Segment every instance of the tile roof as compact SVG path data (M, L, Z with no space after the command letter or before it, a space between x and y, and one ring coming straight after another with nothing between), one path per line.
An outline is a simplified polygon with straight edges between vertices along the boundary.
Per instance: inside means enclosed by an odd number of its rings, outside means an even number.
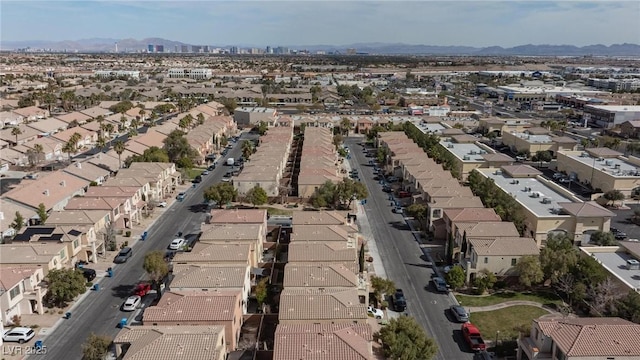
M10 225L15 219L16 212L20 213L26 223L30 218L37 216L35 208L34 209L18 203L16 203L6 198L0 198L0 232L4 231L9 229Z
M100 179L104 179L110 175L110 171L88 162L77 162L70 165L63 169L63 171L87 181L96 181Z
M224 265L220 266L206 265L180 264L174 264L173 271L174 278L171 284L171 289L190 288L208 289L215 288L229 288L240 289L244 287L249 269L249 265Z
M494 209L490 208L467 208L463 209L448 209L443 212L448 217L450 221L462 222L485 221L501 221L501 218L496 213Z
M15 201L29 206L37 210L40 203L44 204L46 209L50 209L55 205L79 192L84 188L88 186L90 182L59 170L41 177L36 180L23 180L18 187L4 194L4 196Z
M292 219L292 224L295 228L295 225L344 225L347 221L347 216L346 212L330 211L297 211L293 212Z
M243 209L225 210L215 209L210 212L211 217L208 223L213 224L261 224L266 221L267 213L267 209Z
M557 204L571 214L577 217L611 217L616 216L616 214L608 210L600 205L594 201L590 201L581 203L577 202L564 202Z
M306 225L302 226L294 226L291 235L290 242L299 241L314 241L318 240L325 241L347 241L352 238L351 233L347 230L346 226L340 225Z
M306 241L302 242L292 242L289 246L289 251L288 260L294 262L337 262L354 261L357 257L357 251L356 246L348 246L346 242L330 242L326 243L321 241Z
M310 321L317 320L350 320L367 319L367 304L361 304L359 300L358 291L354 288L286 288L281 292L280 299L280 305L279 320L306 320Z
M19 283L28 278L32 276L39 268L35 266L14 266L0 265L0 289L3 293L10 290Z
M260 225L246 224L202 224L201 227L202 234L199 241L221 241L244 240L252 240L256 241L261 239L262 234Z
M289 263L285 266L284 285L285 288L300 287L358 287L358 275L346 266L338 263L299 264L293 263Z
M249 244L235 243L215 244L196 242L191 252L187 252L177 253L173 260L173 264L184 263L234 263L247 264L249 260L249 255L251 252L251 245Z
M521 176L534 176L541 175L543 173L529 165L515 164L517 165L508 165L502 166L502 170L514 177Z
M584 150L592 155L592 156L597 157L615 157L623 155L623 154L619 152L606 147L602 147L598 148L589 148Z
M483 157L486 161L493 162L513 162L516 160L515 159L505 154L501 153L497 153L493 154L486 154L482 155L482 159Z
M547 336L551 337L557 346L569 357L584 357L589 358L594 357L613 357L618 356L628 358L640 358L640 325L618 318L573 318L569 319L556 319L552 320L540 319L534 321L538 323L540 328Z
M273 360L299 360L303 359L324 360L368 360L373 358L371 343L373 339L371 326L365 324L281 324L277 326L275 334Z
M157 305L146 308L143 315L143 321L152 323L157 322L174 322L207 321L233 321L235 312L234 308L240 305L241 291L231 291L216 293L197 291L179 292L181 291L167 291L162 296Z
M468 237L490 237L495 236L518 237L519 233L514 223L506 221L498 221L494 222L482 222L460 223L455 223L462 235L465 231Z
M225 331L224 326L137 326L125 326L114 339L114 344L131 344L121 360L146 360L169 359L210 360L217 360L221 357L220 352L226 352L222 339Z
M60 242L51 242L41 243L31 242L33 243L15 244L17 243L2 245L2 251L0 251L0 263L4 265L9 264L47 264L55 257L59 255L61 250L67 248L67 244Z
M116 197L86 197L75 197L69 200L69 201L65 206L65 210L112 210L119 207L121 205L126 201L125 199Z
M514 256L537 255L539 254L539 249L535 240L531 238L517 237L497 237L493 239L481 238L468 238L469 242L478 256Z

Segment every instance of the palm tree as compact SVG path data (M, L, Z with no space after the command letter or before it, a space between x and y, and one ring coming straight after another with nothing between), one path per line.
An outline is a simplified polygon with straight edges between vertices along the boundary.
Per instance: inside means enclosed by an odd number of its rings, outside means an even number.
M203 114L201 113L200 112L197 116L197 121L198 125L200 125L204 124L205 118Z
M349 132L350 131L352 126L351 122L347 117L343 117L340 123L341 132L345 135L348 136Z
M144 122L145 118L146 111L143 109L142 108L139 112L140 117L140 121Z
M248 160L251 155L252 153L253 155L253 147L252 143L248 140L244 140L242 144L242 148L241 150L244 158Z
M138 132L136 128L130 128L127 134L128 137L130 138L134 137L138 135Z
M74 154L76 150L75 143L74 145L71 141L67 141L69 142L66 142L62 149L62 151L68 154L69 160L69 164L71 161L71 155L73 152Z
M179 124L178 124L180 129L184 131L188 126L188 122L186 116L179 120Z
M130 125L130 129L137 130L140 126L140 120L136 118L134 118L133 120L132 118Z
M119 170L121 167L121 156L125 149L125 144L121 140L117 140L114 144L114 151L117 153L119 162Z
M149 127L152 127L156 125L156 122L158 118L158 115L154 112L152 112L149 119Z
M36 164L38 164L40 160L41 155L45 154L44 153L44 150L42 145L40 144L35 144L33 148L33 149L35 153L35 160Z
M95 145L96 145L96 148L102 149L106 148L106 144L107 144L105 137L102 135L100 135Z
M192 115L191 114L187 114L183 119L185 120L186 128L190 128L193 123L194 119Z
M121 125L119 130L121 131L125 129L126 127L126 123L128 120L127 118L123 113L120 119L120 121Z
M16 137L14 138L16 139L15 144L17 147L18 143L18 136L22 134L21 128L15 127L11 130L11 134Z
M79 133L75 132L74 132L70 138L69 141L74 147L74 149L77 149L78 144L80 140L82 137Z

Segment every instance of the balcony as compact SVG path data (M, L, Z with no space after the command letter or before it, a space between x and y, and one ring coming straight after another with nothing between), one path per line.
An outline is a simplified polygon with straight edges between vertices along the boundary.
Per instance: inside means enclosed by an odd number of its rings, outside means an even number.
M528 359L533 360L539 360L552 359L552 354L549 352L541 352L539 348L535 342L529 337L520 337L518 340L518 348L525 354Z

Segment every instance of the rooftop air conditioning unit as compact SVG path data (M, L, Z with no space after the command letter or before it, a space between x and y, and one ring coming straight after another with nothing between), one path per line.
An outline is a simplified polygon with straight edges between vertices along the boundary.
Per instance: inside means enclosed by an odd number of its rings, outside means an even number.
M494 175L502 175L502 171L500 170L496 170L494 173Z
M542 203L545 204L549 204L551 203L551 199L549 198L543 198Z
M604 161L604 158L600 157L596 160L600 162Z
M605 165L610 166L612 166L613 165L613 161L611 160L606 160L605 163Z
M464 157L463 155L463 160L470 160L470 156L466 155Z
M447 148L454 148L454 145L453 144L449 144L448 143Z
M540 193L537 192L533 192L531 195L532 198L538 198L540 197Z
M487 154L487 152L483 150L482 150L478 153L483 154Z
M588 153L584 152L583 151L580 155L580 157L588 157L589 156Z
M614 167L616 169L620 169L621 165L622 164L615 164Z

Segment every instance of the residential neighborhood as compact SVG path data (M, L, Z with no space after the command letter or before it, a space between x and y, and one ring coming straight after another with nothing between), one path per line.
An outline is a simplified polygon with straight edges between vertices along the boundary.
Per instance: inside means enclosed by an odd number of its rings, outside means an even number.
M579 59L583 66L559 66L553 58L531 59L506 66L505 57L488 57L480 64L434 56L432 65L401 56L392 59L339 55L358 66L329 66L311 55L231 57L198 52L186 57L150 53L75 55L83 61L68 61L69 54L11 52L1 55L2 128L0 132L0 300L3 359L35 358L38 350L46 359L127 359L158 358L291 360L308 359L640 359L640 170L638 91L609 91L593 79L623 76L593 59ZM626 73L637 74L631 64L621 59ZM402 357L402 349L421 355Z

